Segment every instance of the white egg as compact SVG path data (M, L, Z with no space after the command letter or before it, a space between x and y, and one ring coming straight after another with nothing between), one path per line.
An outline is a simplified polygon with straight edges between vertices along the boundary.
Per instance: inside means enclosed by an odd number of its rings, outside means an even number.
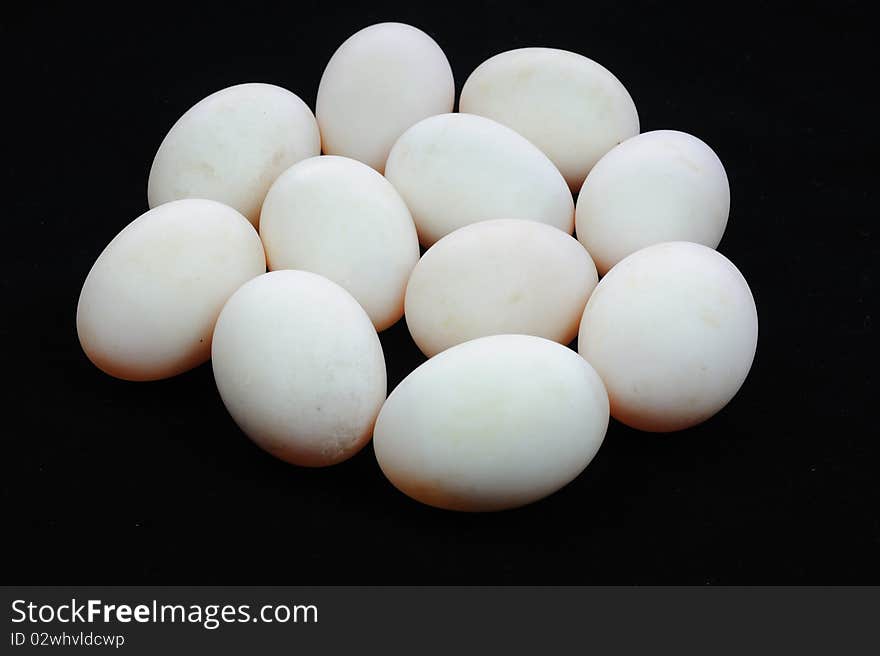
M226 300L243 283L265 272L265 260L262 246L254 228L241 214L229 207L210 200L188 199L164 204L141 215L122 230L101 253L85 280L77 307L77 329L80 342L86 354L95 365L110 375L127 380L142 381L166 378L186 371L208 360L215 321Z
M601 380L589 364L570 349L543 338L521 335L498 335L478 339L452 347L418 367L390 394L377 419L374 438L375 453L382 471L399 490L422 503L446 509L468 511L495 511L532 503L558 490L575 478L593 458L602 443L609 422L608 399Z
M458 228L481 221L504 218L533 220L554 226L570 234L573 230L574 202L565 181L549 159L531 143L511 129L489 119L469 114L444 114L423 120L406 131L396 142L388 158L386 176L401 194L413 216L421 243L426 247Z
M684 132L661 130L642 134L626 141L613 149L598 162L585 181L578 197L576 212L576 229L578 238L591 253L601 274L605 272L626 256L649 245L670 241L689 241L715 248L719 244L727 223L730 206L730 189L725 169L716 154L701 140Z
M369 441L375 420L386 395L386 373L382 347L369 317L351 295L334 282L311 272L286 270L267 273L242 286L225 305L217 322L212 350L214 376L223 402L237 424L256 444L279 459L302 466L324 466L338 463L354 455Z
M148 198L150 207L181 198L205 198L220 201L236 209L257 225L262 202L269 187L278 175L297 161L320 154L320 136L315 118L308 106L296 94L271 84L249 83L226 88L207 97L188 110L173 126L161 144L151 168L148 185Z
M419 257L418 239L412 219L406 205L390 183L372 168L355 160L333 156L322 156L301 161L283 173L270 188L263 205L260 222L260 231L270 269L299 269L321 274L345 288L362 305L379 331L389 327L403 315L404 294L408 278Z
M757 312L749 286L737 268L716 250L686 241L652 245L625 258L600 281L586 306L579 332L579 352L592 364L604 382L611 401L611 416L632 427L646 431L669 432L698 424L719 411L732 399L746 378L755 354L758 334Z
M390 149L397 138L409 127L428 116L453 111L455 89L452 71L444 52L432 38L417 28L404 24L391 22L373 25L357 32L344 42L332 56L322 76L317 94L316 113L321 132L325 154L341 155L362 161L382 173Z
M442 238L427 251L413 271L406 290L406 321L415 343L429 357L452 346L476 338L496 334L520 334L535 335L566 344L575 338L584 307L598 280L597 271L588 253L576 239L552 226L530 221L500 219L473 224L459 229Z
M524 48L501 53L482 63L470 76L463 87L460 100L460 111L485 116L514 129L542 150L562 172L572 191L578 190L587 174L599 159L615 145L639 133L639 118L631 96L617 78L601 65L579 54L551 48Z

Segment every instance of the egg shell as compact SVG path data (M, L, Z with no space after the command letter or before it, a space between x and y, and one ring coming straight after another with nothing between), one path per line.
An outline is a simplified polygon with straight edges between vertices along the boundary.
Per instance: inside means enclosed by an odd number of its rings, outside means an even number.
M511 129L489 119L471 114L443 114L423 120L406 131L395 144L388 159L386 176L400 193L412 213L421 243L427 247L457 228L481 221L504 218L533 220L551 225L570 234L573 230L574 202L565 181L549 159L531 143Z
M308 106L296 95L285 89L269 84L249 83L229 87L206 97L181 116L168 133L159 148L152 165L148 183L148 199L150 207L181 198L205 198L220 201L238 210L256 226L265 194L278 175L297 161L320 154L320 135L315 118Z
M226 303L217 322L212 350L213 372L222 400L236 423L257 445L279 459L298 465L315 467L336 464L356 454L370 439L375 418L386 396L386 371L381 345L370 319L353 297L340 286L319 275L303 271L284 270L267 273L242 286Z
M482 63L467 80L462 90L459 111L485 116L514 129L542 150L563 174L572 191L580 189L586 175L599 159L615 145L639 133L639 118L634 102L626 89L612 73L596 62L576 53L556 49L531 47L513 50L499 54Z
M316 113L322 136L324 153L345 156L362 161L382 173L389 152L396 139L409 127L428 116L453 111L455 88L452 70L444 53L432 38L417 28L405 24L390 22L369 26L352 35L333 54L322 76L317 94Z
M477 339L452 347L421 365L397 386L384 405L375 426L374 449L381 470L400 491L423 503L445 509L467 511L495 511L532 503L554 492L573 480L591 461L603 441L609 419L607 394L595 370L572 350L543 338L521 335L501 335Z
M185 372L209 359L214 325L224 303L237 288L248 280L265 272L265 260L262 245L252 225L234 209L211 200L187 199L164 204L145 213L126 226L101 253L86 278L79 298L76 321L79 340L86 354L95 365L112 376L133 381L157 380Z
M726 228L730 207L730 188L723 164L710 147L693 135L671 130L658 130L633 137L613 149L601 159L589 174L578 197L576 212L577 237L592 254L599 270L603 274L627 255L652 244L673 241L689 241L716 248Z
M421 350L430 357L454 345L483 336L514 333L540 336L566 344L575 338L585 304L598 280L597 271L588 253L576 239L552 226L530 221L500 219L465 226L444 237L428 250L413 270L406 292L406 321L414 340Z
M352 159L334 156L322 156L301 161L283 173L268 191L261 214L260 231L270 269L302 269L323 275L348 290L364 308L379 331L398 321L403 314L404 295L408 278L420 255L417 235L409 210L392 185L371 167Z
M604 381L610 398L612 416L631 427L647 431L665 432L683 429L702 422L722 409L735 395L746 378L756 352L758 325L756 307L749 286L737 268L720 253L702 245L686 242L673 242L649 246L623 259L601 280L586 306L579 331L579 352L591 363Z

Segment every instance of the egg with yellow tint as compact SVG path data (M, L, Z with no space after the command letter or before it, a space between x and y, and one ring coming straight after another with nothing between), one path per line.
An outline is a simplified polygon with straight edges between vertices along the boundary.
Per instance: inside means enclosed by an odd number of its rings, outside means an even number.
M496 511L528 504L559 490L580 474L596 454L604 438L609 419L607 394L598 375L584 359L563 345L538 337L523 335L497 335L473 340L453 347L428 360L409 375L390 394L377 419L374 434L375 454L382 471L394 486L417 501L444 509L464 511Z

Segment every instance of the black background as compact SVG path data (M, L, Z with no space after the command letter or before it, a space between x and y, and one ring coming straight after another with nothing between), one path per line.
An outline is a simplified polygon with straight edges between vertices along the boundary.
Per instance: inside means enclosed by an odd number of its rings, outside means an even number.
M279 583L880 583L880 533L875 358L870 352L876 315L876 106L867 99L876 83L868 20L855 2L746 6L739 3L475 2L466 3L294 2L203 7L119 3L106 7L15 8L2 19L3 69L2 345L4 570L6 583ZM146 180L153 155L169 127L191 105L217 89L252 80L288 87L312 106L324 65L340 42L362 27L385 19L413 23L437 39L451 61L458 90L479 62L504 50L536 44L573 50L601 62L621 79L637 102L643 131L670 127L690 132L709 142L725 163L733 191L730 223L719 249L736 263L753 287L761 330L755 365L740 393L724 411L700 427L666 436L639 433L614 422L594 463L568 488L532 506L498 514L460 515L424 507L398 493L381 475L370 447L345 464L321 470L299 469L274 460L249 442L223 410L208 364L174 379L144 385L113 380L90 365L78 346L74 318L79 289L95 257L122 227L146 210ZM382 335L391 389L422 360L402 321Z

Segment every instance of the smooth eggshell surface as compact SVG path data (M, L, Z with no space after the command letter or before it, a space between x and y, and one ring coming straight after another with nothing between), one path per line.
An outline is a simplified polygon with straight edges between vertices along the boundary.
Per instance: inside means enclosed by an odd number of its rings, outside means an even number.
M591 461L603 441L609 420L607 396L601 381L590 365L570 349L537 336L501 335L478 339L450 348L418 367L392 391L377 420L374 438L375 453L382 471L399 490L422 503L446 509L466 511L495 511L525 505L553 493L574 479Z
M440 240L426 252L413 271L406 292L406 321L416 344L429 357L449 347L476 338L496 334L523 334L539 336L566 344L575 338L584 307L598 280L597 271L588 253L576 239L554 227L530 221L502 219L477 223L458 229Z
M389 327L403 315L404 294L408 278L419 257L419 247L415 227L406 205L389 182L369 166L345 157L323 156L301 161L282 174L271 187L264 202L260 222L260 229L270 269L299 269L321 274L348 290L364 308L379 331Z
M252 225L234 209L213 201L188 199L162 205L143 214L122 230L101 253L85 280L77 307L77 330L82 347L92 362L106 373L119 378L138 381L155 380L182 373L208 360L215 321L226 300L243 283L265 272L265 258L259 238Z
M445 114L426 119L407 130L394 145L388 159L386 176L400 193L413 215L421 244L427 247L455 229L481 221L506 218L531 220L549 224L570 234L573 230L574 204L570 191L560 173L545 155L527 140L509 128L489 119L471 114Z
M591 253L600 272L604 273L627 255L652 244L670 241L689 241L716 248L726 228L730 206L730 189L725 169L712 149L696 137L679 131L662 130L645 133L623 142L602 158L589 174L578 197L576 212L577 237Z
M463 87L460 100L460 111L485 116L513 128L543 151L560 170L573 191L578 190L587 174L599 159L615 145L639 133L639 118L632 98L617 78L601 65L579 54L551 48L523 48L502 53L487 60L472 73Z
M256 226L265 194L278 175L297 161L320 154L320 136L315 118L308 106L296 94L271 84L249 83L226 88L207 97L188 110L173 126L161 144L151 168L148 185L148 199L150 207L181 198L207 198L222 202L238 210Z
M369 441L376 416L386 396L386 373L382 347L369 317L351 295L334 282L311 272L285 270L267 273L242 286L226 303L217 322L212 350L214 377L223 402L237 424L256 444L279 459L302 466L322 466L336 464L354 455Z
M739 390L751 366L757 346L758 324L756 308L749 286L737 268L716 250L686 241L652 245L625 258L600 281L586 306L579 332L579 352L591 363L604 381L610 398L612 416L633 428L666 433L698 424L721 410Z
M445 54L432 38L417 28L399 23L381 23L361 30L345 41L332 56L322 76L317 94L316 113L321 132L325 154L341 155L362 161L382 173L389 152L396 139L409 127L428 116L449 112L453 110L455 89L452 71Z

